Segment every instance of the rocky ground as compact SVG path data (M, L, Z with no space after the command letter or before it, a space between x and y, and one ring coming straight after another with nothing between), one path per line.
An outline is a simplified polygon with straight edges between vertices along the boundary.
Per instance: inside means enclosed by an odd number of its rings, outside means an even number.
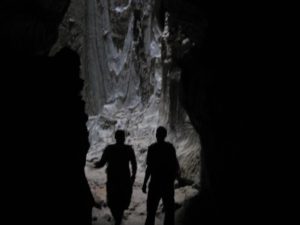
M87 155L86 175L95 199L100 208L93 208L94 225L100 225L113 224L111 214L105 203L105 182L106 178L105 169L95 169L90 166L101 157L103 150L107 145L115 143L114 134L117 129L123 129L127 132L126 137L126 144L132 145L136 155L138 165L137 178L130 207L124 217L124 225L144 224L146 209L146 195L141 192L141 186L145 170L145 160L148 146L155 141L155 131L158 126L165 126L168 131L167 140L174 145L181 168L181 173L186 185L176 189L176 202L180 205L197 193L196 187L200 181L200 155L201 147L199 137L186 113L180 105L177 93L180 71L170 67L171 53L163 54L162 45L163 45L162 36L168 36L167 29L161 30L155 17L155 0L136 1L126 0L88 0L84 2L79 0L72 0L68 11L59 29L59 38L50 55L55 53L63 46L71 47L79 54L81 61L81 76L85 82L85 86L82 92L86 105L86 111L89 116L87 125L89 132L90 149ZM161 205L158 211L156 224L160 224L163 217ZM178 215L182 207L177 210ZM166 61L169 66L165 65Z
M94 169L91 164L87 164L86 169L87 178L97 205L98 206L93 208L93 225L113 225L114 223L111 213L109 209L106 204L106 189L105 184L106 180L104 168L100 169ZM123 219L123 225L139 225L144 224L146 217L146 201L147 195L142 192L141 190L143 178L142 174L138 174L134 186L132 198L129 209L125 211ZM193 186L187 185L182 187L177 187L175 190L176 214L176 224L180 225L180 215L184 208L185 203L190 199L197 195L198 189ZM161 201L157 211L156 218L156 225L162 225L164 217L162 202Z
M98 206L93 209L93 225L109 225L114 223L109 209L106 204L106 179L105 168L99 169L93 168L94 163L101 158L104 148L109 144L115 143L114 134L117 129L124 129L126 132L126 143L132 146L135 152L138 166L131 203L129 209L125 211L123 225L136 225L144 223L146 216L146 200L147 196L141 191L142 184L146 167L145 162L148 146L155 141L155 133L156 129L160 123L161 117L158 110L157 111L160 100L159 96L153 95L146 107L140 104L132 108L124 108L119 106L117 102L105 105L102 113L95 116L90 116L87 124L91 146L87 155L87 160L85 172L95 200ZM178 185L175 191L175 198L177 207L176 216L180 218L180 213L183 209L184 204L198 193L199 185L199 140L194 138L194 131L189 128L190 124L182 125L180 132L174 132L170 130L167 140L174 144L182 171L183 181L180 188ZM161 202L157 212L156 221L156 225L163 224L163 208Z

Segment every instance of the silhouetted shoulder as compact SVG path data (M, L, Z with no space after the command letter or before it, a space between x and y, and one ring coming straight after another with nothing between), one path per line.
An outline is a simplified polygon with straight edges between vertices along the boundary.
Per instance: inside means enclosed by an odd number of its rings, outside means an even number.
M174 147L174 145L173 144L169 142L164 142L168 145Z
M169 142L165 142L161 143L155 142L157 143L154 143L149 146L148 150L152 149L163 148L173 148L175 149L173 144Z
M105 149L105 151L108 151L115 148L115 145L113 144L109 145L107 145Z
M148 148L146 160L147 165L150 166L148 165L152 164L153 159L154 160L153 158L155 153L155 149L157 149L157 143L152 143L154 144L151 144Z
M175 148L173 144L169 142L166 142L166 146L167 144L168 148L176 150L175 149Z
M104 155L109 158L108 156L111 156L113 154L115 147L115 145L113 144L109 145L107 145L104 150L103 155Z
M156 147L157 145L157 143L155 143L151 144L148 148L148 149L152 149Z
M130 155L134 154L134 150L132 146L130 145L125 145L125 148L129 155Z
M134 150L133 149L132 145L126 145L125 144L126 148L130 149Z
M115 144L110 144L109 146L108 144L106 148L112 148L116 146Z

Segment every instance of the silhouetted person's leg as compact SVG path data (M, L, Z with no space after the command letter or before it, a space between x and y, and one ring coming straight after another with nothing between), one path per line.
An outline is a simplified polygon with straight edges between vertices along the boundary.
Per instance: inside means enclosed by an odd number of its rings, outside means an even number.
M147 216L146 220L145 225L154 225L155 223L155 218L156 212L159 202L159 201L161 197L160 192L156 191L158 190L154 190L150 188L149 189L147 200Z
M115 207L111 207L111 209L110 209L114 218L115 222L115 225L120 225L122 220L124 209L119 208L121 207L116 206Z
M175 210L174 204L175 206L174 199L174 190L172 186L171 188L170 188L164 192L162 198L165 211L164 225L174 225L174 208Z

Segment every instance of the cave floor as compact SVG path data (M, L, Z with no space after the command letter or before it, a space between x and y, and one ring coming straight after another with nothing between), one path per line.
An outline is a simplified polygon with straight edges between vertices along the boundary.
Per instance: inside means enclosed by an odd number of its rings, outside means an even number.
M106 178L105 169L95 169L92 167L87 165L85 169L86 175L93 195L97 206L93 208L93 221L92 225L113 225L114 223L111 213L109 209L106 204L106 185L105 187ZM122 225L139 225L144 224L146 217L146 203L147 195L143 193L141 189L143 180L143 173L137 173L136 181L133 188L133 192L131 202L129 208L124 213ZM175 201L177 208L175 215L176 225L180 225L180 218L184 209L185 205L188 201L190 199L196 196L199 191L192 186L187 185L183 187L177 188L175 190ZM162 202L160 202L157 212L155 225L163 225L164 214L162 211Z

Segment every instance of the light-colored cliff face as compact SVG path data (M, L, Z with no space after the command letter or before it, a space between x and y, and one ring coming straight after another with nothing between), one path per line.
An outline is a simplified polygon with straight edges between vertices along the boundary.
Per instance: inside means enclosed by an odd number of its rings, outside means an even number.
M61 26L59 40L52 50L53 55L61 46L68 46L77 51L81 57L82 67L82 77L85 81L85 87L83 93L86 103L86 109L90 117L88 124L91 146L87 159L92 160L101 156L103 148L108 144L114 142L113 136L115 129L125 129L128 133L127 142L134 146L142 172L146 149L149 144L155 141L155 129L160 125L166 126L169 132L168 140L174 144L177 150L177 154L185 177L195 182L199 182L199 155L200 145L198 136L191 125L187 115L179 102L180 81L180 71L172 61L172 53L169 46L170 34L167 17L165 23L164 30L160 30L154 12L155 4L154 0L139 1L135 0L89 0L85 2L77 0L73 0Z
M96 197L99 191L98 187L104 187L105 179L105 170L95 170L89 167L93 161L99 159L105 146L114 142L114 132L118 129L125 129L128 133L126 143L133 145L138 161L137 188L141 184L145 169L145 159L148 146L155 141L155 131L158 126L165 126L168 130L167 140L173 143L176 149L182 172L183 177L195 184L199 184L200 172L200 146L199 137L193 128L187 115L179 101L180 81L180 70L174 66L171 58L172 54L168 46L170 33L166 16L164 30L160 30L154 12L155 0L89 0L85 1L73 0L68 12L60 28L60 37L51 54L55 53L61 46L69 46L80 54L82 77L85 81L85 87L83 91L83 95L86 102L86 111L90 116L87 124L90 134L90 142L91 146L87 158L87 165L86 172Z
M127 142L133 146L136 152L141 166L139 168L144 172L143 164L147 147L154 140L155 130L159 124L167 127L169 131L169 140L175 145L182 168L184 176L196 182L198 181L199 150L200 146L197 135L192 128L186 115L180 104L178 99L180 71L173 68L168 53L162 58L161 49L162 43L168 35L168 29L165 25L165 30L161 31L154 16L154 1L143 1L143 5L136 1L113 1L103 0L101 1L87 1L87 17L86 25L87 35L85 41L85 47L84 76L87 82L87 89L86 96L88 105L87 109L91 116L88 126L91 136L91 147L87 160L100 156L105 145L113 142L113 134L116 129L125 129L129 134Z

